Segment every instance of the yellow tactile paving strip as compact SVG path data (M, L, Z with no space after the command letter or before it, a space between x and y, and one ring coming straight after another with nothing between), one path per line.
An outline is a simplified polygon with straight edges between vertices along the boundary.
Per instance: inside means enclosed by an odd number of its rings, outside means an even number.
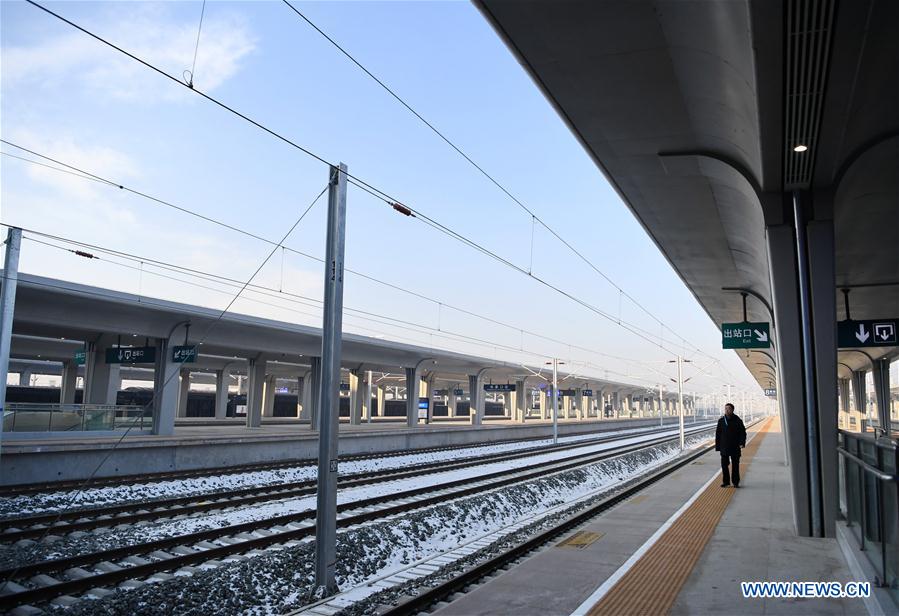
M642 616L667 614L703 551L735 492L734 488L722 489L716 480L699 496L659 539L589 611L589 616ZM757 436L744 448L741 459L741 475L746 476L751 460L768 430L772 419L768 419L761 427Z

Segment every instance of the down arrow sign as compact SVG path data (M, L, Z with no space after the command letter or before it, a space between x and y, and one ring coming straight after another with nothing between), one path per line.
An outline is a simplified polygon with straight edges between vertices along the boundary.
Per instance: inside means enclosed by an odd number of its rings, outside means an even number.
M854 336L862 343L866 342L870 335L864 328L864 324L860 323L859 326L858 331Z
M767 342L768 340L768 336L767 332L762 332L757 329L754 329L754 333L755 333L759 342Z

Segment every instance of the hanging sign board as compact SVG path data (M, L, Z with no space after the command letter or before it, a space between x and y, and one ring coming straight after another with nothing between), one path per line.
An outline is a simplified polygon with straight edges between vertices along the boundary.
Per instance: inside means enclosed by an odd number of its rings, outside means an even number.
M82 350L83 351L76 351L74 354L74 360L76 365L84 365L86 361L86 352Z
M172 361L175 363L195 363L197 356L197 346L174 346L172 350Z
M776 389L774 388L766 388L764 391L764 395L768 397L776 397Z
M154 363L156 358L156 348L152 346L147 346L143 347L127 347L107 348L105 358L107 364L125 364Z
M559 389L559 394L564 397L571 397L576 396L577 392L575 389Z
M581 391L581 395L585 397L592 397L593 395L593 390L591 389L584 389Z
M350 384L348 383L341 383L340 382L339 391L344 392L349 392L350 390Z
M741 323L722 323L722 337L723 349L741 349L770 348L770 324L766 322L745 322Z
M432 395L436 397L440 397L449 395L449 390L447 389L437 389L433 390Z
M860 348L884 346L897 346L897 330L899 330L899 318L892 319L864 320L846 320L838 322L838 348Z
M484 391L489 392L512 392L516 391L516 384L484 384Z

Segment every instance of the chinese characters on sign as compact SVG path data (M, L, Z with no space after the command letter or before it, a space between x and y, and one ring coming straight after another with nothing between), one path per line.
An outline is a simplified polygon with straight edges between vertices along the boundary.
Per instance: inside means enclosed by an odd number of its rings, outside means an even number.
M741 323L722 323L722 340L724 349L737 349L770 348L770 325L766 322L745 322Z

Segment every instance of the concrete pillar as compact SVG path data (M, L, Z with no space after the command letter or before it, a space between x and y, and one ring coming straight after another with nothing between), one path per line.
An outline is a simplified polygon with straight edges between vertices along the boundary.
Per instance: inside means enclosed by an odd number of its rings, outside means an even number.
M179 371L179 385L178 396L177 417L187 417L187 406L190 382L190 370L186 368L181 368Z
M516 404L516 420L521 423L525 423L530 399L526 386L526 383L523 379L516 382L515 402Z
M571 419L571 398L568 396L563 396L562 401L562 411L561 415L566 419Z
M249 428L257 428L261 427L261 423L266 367L266 361L262 359L250 358L248 362L248 390L247 397L246 426Z
M838 502L836 439L836 331L834 243L832 221L791 221L786 224L767 226L766 232L777 343L778 398L781 404L791 481L795 530L802 536L813 536L813 512L820 512L821 527L825 536L834 536ZM803 281L797 254L808 257L807 277ZM803 308L807 311L810 330L803 332ZM800 238L806 243L804 252L797 248L797 228ZM807 302L804 307L800 302L802 288L807 289ZM818 486L818 499L811 486ZM812 211L810 206L799 210Z
M539 414L540 418L544 420L548 418L548 401L547 396L546 389L540 389L538 394Z
M301 375L297 377L297 412L296 416L298 420L299 419L304 417L303 412L303 397L306 393L305 377Z
M840 396L839 400L840 404L840 411L848 414L850 411L850 379L846 378L840 378L838 382L839 384L839 392Z
M457 405L458 401L457 399L456 390L459 386L456 384L451 384L448 390L448 396L447 400L448 410L448 417L456 417L457 411Z
M515 398L517 392L504 392L503 399L503 413L505 418L514 419L517 407Z
M177 399L179 386L178 375L180 364L175 363L171 360L170 339L160 337L156 342L156 360L154 368L153 434L171 436L174 432L174 424L177 407ZM87 384L87 379L85 379L85 387Z
M299 378L300 384L300 398L301 409L299 415L301 419L311 419L311 413L313 389L312 386L311 371L307 371Z
M484 396L482 380L482 375L480 372L476 375L469 375L470 401L470 421L471 425L481 426L483 422L484 402Z
M224 419L227 415L227 408L229 400L229 389L230 373L224 369L215 371L216 377L216 384L214 410L214 415L215 419Z
M885 435L889 437L892 432L890 413L890 376L889 372L890 364L890 359L879 359L874 362L874 366L872 371L874 392L877 405L877 411L880 428L885 431Z
M419 369L413 368L405 368L406 384L406 411L407 427L414 427L418 425L418 396L420 389L420 374Z
M31 369L23 369L18 375L18 385L21 387L25 387L30 386L30 381L33 374Z
M266 375L264 381L263 395L262 412L262 417L274 417L274 403L277 386L277 379L275 375Z
M377 416L382 417L386 416L385 409L385 387L382 385L377 385L376 389L377 407Z
M84 390L83 403L88 404L111 405L116 404L118 391L121 383L119 364L107 364L105 360L106 349L110 346L109 342L101 338L98 342L90 342L86 343Z
M60 388L60 404L67 405L74 404L76 389L77 376L78 366L73 360L63 362L62 373Z
M362 420L363 403L364 395L363 379L360 376L360 372L357 368L349 371L350 401L350 425L360 425Z

